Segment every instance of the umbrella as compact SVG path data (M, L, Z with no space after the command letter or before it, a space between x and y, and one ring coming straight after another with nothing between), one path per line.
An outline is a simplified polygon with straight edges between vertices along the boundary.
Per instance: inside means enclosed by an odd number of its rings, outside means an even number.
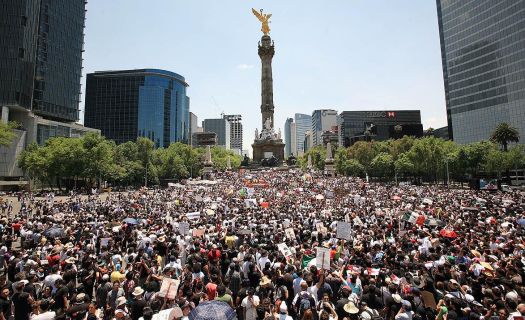
M43 234L47 237L54 238L60 237L64 236L64 229L60 227L52 227L46 230L45 230Z
M452 230L448 229L443 229L440 231L440 235L447 238L456 238L457 236L456 232Z
M129 218L124 219L123 222L126 222L124 223L134 225L138 224L138 220L133 218L127 217Z
M225 302L219 301L203 301L205 302L200 302L198 306L193 310L191 312L187 317L191 320L237 320L237 316L235 311Z
M517 223L521 225L525 225L525 219L523 218L519 219L518 219Z

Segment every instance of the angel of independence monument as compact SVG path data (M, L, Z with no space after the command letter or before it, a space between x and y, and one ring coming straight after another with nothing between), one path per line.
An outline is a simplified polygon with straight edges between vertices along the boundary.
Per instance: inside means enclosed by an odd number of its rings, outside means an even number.
M256 128L255 135L255 139L252 145L253 151L253 161L260 164L263 159L268 159L272 157L277 158L279 164L282 164L284 157L284 144L279 133L274 132L274 113L273 92L272 61L275 51L274 44L269 35L270 30L269 25L269 20L272 14L264 14L262 8L259 13L254 9L252 9L253 14L257 17L262 24L262 29L263 35L258 46L258 53L260 57L262 66L261 83L261 102L262 128L261 133Z

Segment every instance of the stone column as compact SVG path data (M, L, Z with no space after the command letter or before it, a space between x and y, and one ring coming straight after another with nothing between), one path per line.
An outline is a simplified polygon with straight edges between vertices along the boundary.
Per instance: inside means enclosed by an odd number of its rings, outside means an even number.
M275 51L274 46L269 35L264 35L259 44L258 51L261 61L262 68L261 81L261 102L262 124L263 131L266 127L267 118L269 121L271 130L274 128L274 115L273 92L272 62Z
M1 120L0 118L1 123L5 123L4 124L8 123L9 113L9 107L7 106L2 106L1 115Z

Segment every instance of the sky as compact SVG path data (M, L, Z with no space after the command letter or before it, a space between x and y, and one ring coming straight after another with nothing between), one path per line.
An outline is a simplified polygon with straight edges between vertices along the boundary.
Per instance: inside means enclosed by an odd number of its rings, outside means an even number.
M187 93L191 100L189 110L197 115L200 123L204 118L219 118L221 113L242 115L244 128L244 147L249 150L254 138L254 130L261 127L260 103L261 68L257 45L262 35L260 23L252 13L250 8L263 8L266 13L271 13L270 35L275 43L275 54L273 64L275 127L283 130L285 120L297 113L311 114L314 109L334 109L338 111L420 109L424 128L446 126L446 112L436 7L434 0L223 0L88 0L86 18L83 87L85 92L85 74L97 71L126 69L157 68L172 71L184 76L189 85Z

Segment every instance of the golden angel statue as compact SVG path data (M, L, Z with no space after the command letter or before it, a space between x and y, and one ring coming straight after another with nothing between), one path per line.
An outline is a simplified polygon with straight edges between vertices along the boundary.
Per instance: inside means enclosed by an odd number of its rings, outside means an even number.
M252 11L254 15L255 15L262 24L262 28L261 30L266 36L270 31L269 24L269 20L272 15L273 14L265 14L263 13L263 9L260 9L260 13L256 11L256 10L252 8Z

